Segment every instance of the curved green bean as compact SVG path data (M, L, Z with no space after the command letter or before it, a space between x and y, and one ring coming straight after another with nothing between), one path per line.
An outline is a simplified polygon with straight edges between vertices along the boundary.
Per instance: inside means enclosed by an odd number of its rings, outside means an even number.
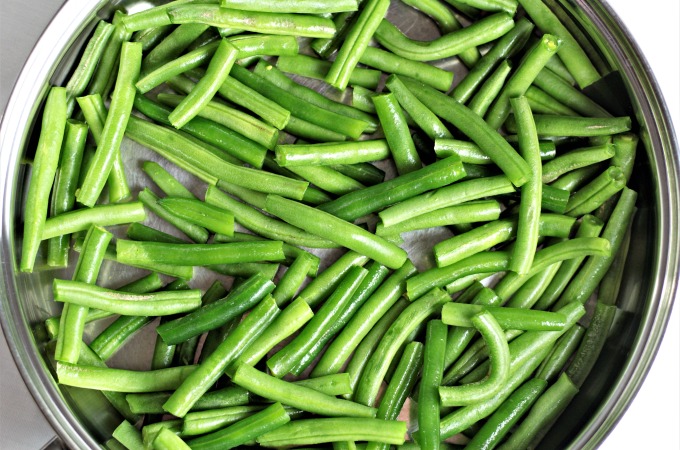
M137 371L85 365L80 365L58 362L56 367L58 382L65 385L88 389L96 389L102 391L125 392L155 392L176 389L198 366L184 366L148 371Z

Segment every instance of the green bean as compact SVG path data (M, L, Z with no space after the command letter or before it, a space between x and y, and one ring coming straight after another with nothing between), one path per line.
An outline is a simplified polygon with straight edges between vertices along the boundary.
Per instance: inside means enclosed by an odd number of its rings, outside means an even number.
M478 430L470 441L466 444L466 449L491 449L497 446L500 441L507 435L513 427L532 406L547 387L547 381L537 378L533 378L525 383L509 396L491 416L485 424Z
M67 212L50 218L45 221L42 233L42 239L49 239L54 237L88 230L91 225L109 226L132 222L143 221L146 216L142 203L138 202L123 204L106 204L87 209L80 209Z
M201 397L192 407L191 411L213 410L219 408L247 405L250 400L250 394L242 388L234 386L208 392ZM156 392L152 393L131 393L126 395L127 402L129 403L131 410L139 414L160 414L164 413L163 405L172 394L168 392Z
M218 328L231 320L239 317L262 300L266 296L273 291L274 287L273 283L261 274L255 274L224 297L185 316L166 323L157 328L158 333L167 344L178 344L192 337L197 336L204 332Z
M345 400L335 398L306 387L287 382L266 374L246 365L240 365L231 379L234 383L260 396L273 401L278 401L302 410L334 417L350 416L365 419L374 417L377 409Z
M398 174L402 175L413 172L421 168L422 164L410 134L410 131L406 122L404 113L393 93L373 96L373 100L379 119L387 140L392 158L396 165Z
M383 337L375 351L368 361L357 386L355 394L355 401L367 405L374 405L379 387L398 349L414 329L428 316L439 311L443 304L451 300L443 290L433 289L415 301L400 314Z
M295 259L286 271L277 284L276 289L272 292L272 296L276 299L278 305L282 306L288 303L295 295L305 280L314 262L312 255L305 253Z
M339 372L344 362L348 359L352 352L378 321L395 303L404 291L404 280L415 273L417 269L408 261L396 271L370 296L347 324L340 334L330 345L313 370L313 376L320 376Z
M304 362L308 364L310 360L311 349L317 341L324 337L327 331L338 318L346 307L368 272L367 270L361 267L355 266L350 269L337 287L298 336L267 360L267 366L272 374L279 378L284 376L291 372Z
M484 117L491 105L501 92L506 82L506 79L510 73L512 66L508 60L503 60L496 69L482 85L477 93L471 99L468 105L470 109L481 117Z
M372 101L372 97L377 94L374 91L364 88L358 85L352 85L352 100L351 104L356 108L367 113L375 114L375 107Z
M390 227L410 219L415 216L422 215L443 208L460 204L466 202L496 195L514 192L514 188L506 176L497 176L483 179L463 181L440 189L415 196L383 210L378 213L384 227Z
M480 117L466 107L455 100L424 85L415 83L409 80L404 80L407 85L419 98L427 106L436 114L453 125L464 133L484 151L499 167L517 187L525 183L531 174L527 164L503 138Z
M209 27L203 24L193 23L189 24L183 24L177 27L166 37L145 56L142 62L142 75L145 77L156 70L179 57L189 45L202 35ZM210 55L214 52L216 46L212 45L210 49L206 49ZM161 80L157 85L166 80ZM187 53L194 53L192 51Z
M591 213L611 197L625 187L626 181L624 174L617 166L611 166L600 175L585 186L573 193L567 206L566 214L576 217L585 214Z
M466 429L471 425L493 413L512 393L518 387L531 375L548 353L555 341L562 335L564 331L530 331L524 333L509 344L511 358L510 377L498 394L491 399L477 404L463 407L442 418L439 429L443 440ZM581 317L586 313L582 305L575 303L570 305L559 311L567 316L567 326L565 330L571 327Z
M515 292L510 300L506 305L507 307L523 308L527 309L532 307L536 304L548 287L561 267L562 261L549 266L541 271L537 273Z
M220 152L214 154L230 163L240 165L242 161L261 169L266 151L264 147L228 128L201 117L195 117L181 129L188 134L220 149ZM154 120L166 125L170 125L168 118L171 110L163 105L158 104L143 96L138 95L135 100L135 107L141 112ZM132 134L140 137L140 132L133 130ZM212 178L204 177L207 182L212 182ZM205 150L211 150L204 144Z
M381 399L376 416L377 419L390 420L396 420L402 408L407 397L409 396L415 385L420 371L423 366L423 345L419 342L411 342L406 346L395 371ZM389 450L390 445L385 443L370 441L366 448L373 450Z
M224 179L230 182L262 192L270 190L296 198L302 198L306 189L307 183L252 169L231 164L211 153L207 149L184 137L175 131L132 117L126 130L126 134L134 140L152 149L167 159L212 184L216 183L216 179Z
M209 235L208 231L204 228L189 222L174 215L160 205L160 198L147 188L138 193L138 199L143 203L145 207L151 210L154 214L172 225L181 231L193 241L201 243L207 242Z
M355 191L363 189L364 185L350 177L344 175L328 166L298 165L299 166L287 167L288 170L314 185L327 192L337 195L343 195Z
M108 98L110 92L114 85L118 70L117 68L120 58L123 43L130 40L132 32L125 28L124 23L128 16L121 11L115 11L112 22L115 28L114 32L111 36L87 88L86 92L89 94L99 94L104 99Z
M176 351L176 346L167 344L163 341L161 337L157 335L155 339L153 354L151 360L151 369L153 370L165 368L172 366ZM170 319L166 316L160 319L159 325L163 324ZM157 412L162 413L162 408ZM132 404L130 404L130 405L132 409Z
M618 308L614 305L608 305L598 301L596 304L593 316L576 352L573 359L565 371L569 378L577 388L580 388L584 383L599 356L606 341Z
M463 170L459 158L454 156L441 160L410 173L393 178L378 185L345 195L333 201L322 205L319 209L345 220L354 220L367 214L377 211L395 203L408 199L426 191L448 185L462 178Z
M159 201L160 206L164 208L174 215L197 225L201 224L209 230L218 233L229 235L233 234L234 226L234 218L229 212L217 207L195 199L177 198L167 198Z
M175 28L171 25L162 25L160 26L147 28L134 33L131 39L132 41L141 43L144 54L154 47L168 35Z
M464 163L479 165L492 164L491 160L477 145L472 142L454 139L435 139L434 144L434 150L438 158L444 158L453 154L458 155ZM556 148L554 143L549 141L539 141L540 156L542 161L551 160L555 158L556 152Z
M549 114L571 116L580 116L577 112L564 105L544 91L534 85L530 85L526 90L524 94L528 101L532 111L535 114Z
M383 236L387 236L401 233L416 230L462 223L472 223L490 221L495 221L500 217L501 209L500 204L494 200L467 203L439 209L432 212L416 216L411 219L406 220L389 227L385 227L379 222L376 228L376 234Z
M181 384L164 404L163 408L170 413L178 417L183 417L197 401L217 380L221 376L225 369L249 347L280 312L275 301L271 296L267 296L249 313L226 338L201 364L196 371Z
M144 425L142 429L142 436L145 450L153 450L153 441L163 429L167 429L182 438L182 424L180 419L173 419Z
M527 51L524 58L510 77L496 100L484 118L491 128L498 129L505 121L511 111L510 98L523 95L532 83L538 73L545 65L546 61L552 57L559 49L561 42L559 38L552 35L546 34L535 44Z
M178 436L170 430L166 428L164 428L159 431L158 435L154 438L153 442L153 446L155 450L190 450L190 447Z
M182 128L185 124L199 113L210 101L224 81L228 76L232 66L238 57L238 49L232 45L229 41L223 38L212 57L205 74L199 81L195 87L175 108L168 116L168 119L175 128Z
M630 117L608 117L600 118L545 115L535 115L534 118L536 123L537 133L541 136L573 136L580 137L603 136L626 132L631 129L631 121ZM516 125L514 117L510 116L505 124L509 132L516 132Z
M229 211L234 215L236 222L242 225L246 228L267 238L280 240L289 244L315 248L331 248L338 247L338 245L326 239L315 236L306 232L301 229L267 216L252 208L231 198L213 186L209 186L205 196L206 202L225 209Z
M370 441L398 445L403 444L406 431L406 423L398 421L387 421L378 419L342 417L344 418L329 418L309 419L292 421L274 431L265 434L257 438L257 442L264 447L277 447L295 445L308 445L348 441Z
M378 124L374 117L348 105L334 101L323 95L307 87L297 83L286 76L277 68L262 60L254 67L254 73L269 81L276 86L285 90L299 99L305 101L309 104L314 105L337 114L366 123L364 130L368 133L374 132L377 128Z
M189 443L192 449L230 449L251 441L266 433L276 429L289 422L290 418L286 411L280 403L276 403L268 407L227 427L209 434L190 440Z
M454 31L459 30L462 26L452 11L437 0L407 0L403 2L419 10L433 19L437 24L441 34L447 34ZM481 56L479 50L474 47L461 52L458 56L465 65L469 68L473 67L477 63Z
M124 42L121 49L120 68L117 78L114 91L112 95L111 106L104 125L97 151L78 192L75 198L82 204L91 207L95 204L103 188L117 154L120 150L120 146L126 126L128 122L134 99L134 83L139 75L141 60L141 43Z
M291 116L289 121L284 130L290 134L306 140L321 142L338 142L347 140L347 136L337 132L294 116Z
M528 39L532 31L534 26L530 21L525 18L520 18L510 30L500 38L486 54L472 67L470 71L452 91L451 96L461 103L467 102L472 96L475 90L483 81L493 71L500 61L509 58L522 48Z
M521 5L538 28L545 33L551 33L559 36L563 43L559 54L560 58L569 71L582 89L600 79L600 75L574 37L548 7L539 1L531 0L518 0Z
M484 11L503 11L509 14L514 15L518 6L517 1L513 0L458 0L459 3L474 8Z
M443 373L447 338L447 328L439 319L428 322L425 341L423 366L418 395L418 417L419 429L417 439L421 446L435 450L439 449L441 440L439 434L440 405L438 394L438 388L441 383Z
M74 364L78 362L81 351L81 345L85 324L89 309L84 305L64 305L59 323L55 353L55 360ZM73 277L74 281L91 284L95 284L104 258L104 253L113 235L102 228L93 225L87 232L83 246L83 250L78 260Z
M605 145L581 148L573 150L546 163L543 167L543 183L549 183L555 180L567 172L583 167L601 162L611 158L615 155L615 147L609 143Z
M233 9L223 8L217 5L184 5L168 8L167 12L171 23L177 24L188 23L201 23L217 27L228 27L258 33L328 38L332 37L335 31L335 26L331 20L310 15L304 15L258 12L241 11Z
M372 47L368 47L358 62L390 74L410 77L441 91L447 91L451 86L453 79L452 73L425 63L383 50Z
M572 192L588 182L592 178L601 171L600 165L596 164L574 170L563 175L555 181L550 184L550 186L556 188Z
M536 377L548 381L553 381L563 369L578 347L581 342L586 331L584 327L576 324L563 335L556 343L554 348L550 354L543 362L539 368Z
M621 169L626 180L629 181L634 165L637 146L639 140L638 136L632 133L625 133L614 136L613 142L615 153L612 159L611 164Z
M142 448L143 444L141 432L127 420L123 420L117 428L113 432L111 436L121 443L128 449Z
M102 360L106 361L116 353L120 348L132 335L151 322L150 317L138 316L121 316L114 321L91 342L90 347Z
M542 168L538 139L535 129L532 112L525 97L514 97L509 100L518 122L519 132L518 131L520 153L531 169L531 175L528 181L520 188L521 192L517 228L517 234L508 269L522 275L528 272L532 263L539 236L542 184L541 180Z
M367 122L340 114L303 101L286 89L280 87L269 80L251 72L241 66L235 66L230 73L232 77L289 110L293 116L338 133L356 139L370 126Z
M348 164L381 160L386 158L389 153L387 142L383 139L352 142L311 144L277 145L275 149L277 163L283 167L315 165Z
M630 225L623 239L618 252L615 258L607 272L603 278L598 289L599 302L609 305L616 305L623 278L632 234Z
M292 56L280 56L277 60L276 67L283 72L294 74L309 78L320 80L324 80L332 64L331 62L300 54ZM360 86L369 89L375 89L379 84L381 76L381 72L377 70L368 69L357 67L350 73L349 84Z
M299 45L295 36L255 34L257 35L241 35L230 38L229 40L239 51L238 59L242 59L254 56L287 56L296 55L299 50Z
M532 330L561 330L565 325L565 317L556 313L520 308L455 303L451 303L444 306L442 310L442 321L447 325L463 327L469 327L473 326L472 319L475 315L483 311L488 311L493 314L494 318L503 329Z
M190 311L200 306L200 290L191 290L176 292L160 292L144 294L133 294L107 289L81 282L55 279L53 283L54 298L56 302L72 303L84 306L95 307L102 310L124 315L130 315L147 316L154 315L158 316L167 315Z
M94 73L98 63L101 59L115 29L115 26L104 21L100 20L97 25L84 50L83 53L66 86L67 106L67 116L72 114L74 103L74 99L79 96L84 92Z
M167 12L168 9L176 6L188 3L196 3L196 0L175 0L165 4L149 8L124 17L122 23L128 31L132 32L158 26L169 25L171 24L168 17ZM212 0L204 1L201 3L217 3Z
M389 0L367 0L364 4L356 19L349 29L332 65L331 66L325 79L326 82L340 90L344 90L348 84L350 76L362 56L369 47L369 43L379 25L385 16L390 4Z
M272 4L264 2L260 0L221 0L221 6L225 8L232 8L247 11L255 11L281 13L293 13L316 14L334 13L357 10L357 0L343 0L339 1L319 0L300 0L293 3L280 3Z
M562 413L574 396L578 393L579 389L572 382L566 374L562 374L559 379L542 394L531 409L527 416L499 449L509 450L515 448L522 448L535 445L543 436L545 427L552 423Z
M44 109L39 140L37 146L32 169L33 171L29 185L24 210L24 229L20 270L24 272L32 272L40 245L47 217L50 192L57 172L62 144L64 138L67 115L67 101L65 88L52 87L49 92Z
M182 424L182 432L186 437L200 435L216 431L226 426L234 423L244 418L251 416L255 413L262 410L263 406L235 406L211 410L190 412L185 415Z
M167 196L187 199L196 199L196 197L173 176L161 166L157 163L152 161L144 161L142 164L142 169Z
M75 202L75 195L88 129L87 124L67 119L59 163L55 176L55 180L49 210L53 217L73 209ZM66 267L68 263L68 256L70 236L59 236L49 240L48 244L47 265L53 267Z
M468 49L488 43L502 36L515 26L510 14L502 13L497 13L475 22L469 26L446 34L432 41L424 42L410 39L387 20L383 20L375 32L376 40L383 46L397 55L416 61L433 61L457 55Z
M534 81L534 85L541 89L560 102L575 111L580 115L595 117L610 117L610 115L604 108L593 101L579 90L573 87L571 83L565 80L547 67L538 73Z
M433 268L412 277L407 281L407 296L412 299L416 299L435 287L442 287L453 281L466 276L483 273L493 273L506 270L509 260L509 253L502 251L495 251L493 252L481 252L464 259L458 262L442 268Z
M197 366L188 366L176 367L151 371L135 371L123 369L117 369L87 365L81 365L59 362L56 367L58 380L60 384L88 389L95 389L103 391L126 392L154 392L174 389L195 370Z

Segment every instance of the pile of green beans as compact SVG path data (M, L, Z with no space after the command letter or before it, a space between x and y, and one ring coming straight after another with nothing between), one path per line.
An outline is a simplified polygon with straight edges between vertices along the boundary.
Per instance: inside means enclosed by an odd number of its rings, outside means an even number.
M449 448L451 440L470 449L535 447L586 381L611 328L638 195L629 186L639 142L630 117L614 117L581 90L601 77L569 31L540 0L405 0L312 0L268 2L263 0L177 0L133 14L117 12L111 23L100 21L65 87L52 86L46 98L25 201L20 271L68 267L70 248L78 252L72 279L53 279L52 295L64 311L44 321L58 384L99 390L123 418L106 448L221 449L249 445L272 447L331 446L335 449ZM155 327L150 371L107 367L125 343L139 340L138 329ZM414 41L391 23L388 9L411 8L434 19L441 36L429 41ZM130 152L130 139L158 156L135 167L123 167L121 152ZM126 266L149 273L136 281L116 284L99 273L127 273ZM137 171L145 184L132 193L126 178ZM407 429L403 414L419 419L418 429ZM97 320L116 317L102 332ZM459 80L449 68L461 66L465 74ZM462 28L459 13L472 20Z

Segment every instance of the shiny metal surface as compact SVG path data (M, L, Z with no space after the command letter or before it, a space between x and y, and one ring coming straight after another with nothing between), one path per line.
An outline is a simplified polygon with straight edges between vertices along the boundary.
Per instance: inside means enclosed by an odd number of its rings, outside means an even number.
M569 444L575 448L596 446L616 421L638 388L653 358L665 325L678 284L678 236L670 230L677 230L679 205L678 194L678 150L659 94L645 65L607 7L580 1L567 3L567 9L596 40L604 64L621 71L625 80L625 90L636 99L631 106L640 125L648 161L642 161L638 168L641 207L635 226L636 236L625 284L619 302L622 310L607 350L588 385L568 411L561 426L547 438L545 448L563 447ZM49 282L54 273L16 275L15 228L19 223L22 170L18 162L31 132L30 125L36 116L37 104L46 92L47 81L60 84L84 39L71 39L91 27L97 12L106 2L95 4L81 0L70 0L58 15L29 60L10 102L0 133L0 166L3 170L2 239L0 254L4 268L2 278L2 325L15 358L34 396L59 434L73 448L93 447L107 435L115 421L107 413L94 417L81 394L67 395L57 388L39 351L30 327L57 310L49 298ZM601 404L595 412L592 401Z

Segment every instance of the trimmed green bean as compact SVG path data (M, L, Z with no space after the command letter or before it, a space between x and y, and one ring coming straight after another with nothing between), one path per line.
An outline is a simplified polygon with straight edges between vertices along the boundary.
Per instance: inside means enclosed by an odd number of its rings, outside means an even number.
M410 77L428 85L440 91L446 91L450 88L453 81L453 73L449 72L437 67L393 53L373 47L367 47L359 62L373 68L396 75Z
M167 344L177 344L202 333L219 327L231 320L239 317L257 304L274 289L274 284L263 275L255 274L224 297L185 316L166 323L157 328L158 333Z
M548 6L537 0L518 0L521 5L535 24L545 33L552 33L558 36L563 41L559 56L562 61L582 89L600 79L600 75L576 40L555 14L550 10Z
M214 410L220 408L247 405L250 400L250 394L242 388L234 386L208 392L201 397L192 407L190 411ZM162 406L172 394L169 392L156 392L152 393L130 393L125 396L132 411L138 414L161 414L165 412Z
M586 183L602 170L602 166L595 164L589 166L574 170L563 175L555 181L550 184L549 186L567 191L571 193Z
M367 270L361 267L356 266L351 268L331 295L322 305L302 331L293 340L267 360L267 366L272 374L278 378L285 376L289 373L294 372L296 368L304 363L309 364L310 360L311 349L317 341L324 337L327 331L347 307L354 294L367 274Z
M39 141L38 142L32 168L31 180L29 184L24 210L24 228L20 266L21 272L32 272L43 235L47 216L50 193L58 167L67 118L67 94L65 88L52 87L49 92L44 108Z
M278 196L268 195L266 206L267 211L279 217L292 225L297 226L308 232L321 236L375 260L393 269L401 267L407 258L406 252L387 241L366 231L362 228L338 218L331 214Z
M217 5L203 4L199 5L181 5L167 9L167 14L171 23L178 24L195 22L222 28L227 27L258 33L312 37L331 38L335 32L335 27L331 19L309 15L241 11L233 9L223 8Z
M589 183L571 195L565 214L576 217L593 212L606 201L625 187L626 180L622 170L615 166L611 166Z
M133 222L143 221L146 216L142 203L138 202L124 204L111 204L99 205L94 208L73 210L48 219L44 223L44 227L42 231L42 239L49 239L54 237L88 230L92 225L109 226Z
M153 392L176 389L197 367L193 366L185 366L149 371L135 371L123 369L117 369L87 365L81 365L59 362L56 368L59 383L65 385L88 389L95 389L103 391L126 392Z
M351 25L326 76L325 81L340 90L344 90L348 85L350 76L362 56L369 47L369 43L379 25L385 16L390 4L389 0L367 0L363 5L361 10L354 21Z
M103 99L108 98L110 92L113 87L117 74L121 51L123 43L130 40L132 32L125 28L124 23L128 16L121 11L115 11L112 22L115 28L114 32L111 36L87 88L87 94L100 94Z
M159 205L178 217L188 221L197 225L201 225L214 232L226 235L232 235L234 230L234 216L227 211L217 207L195 199L177 198L166 198L159 201Z
M508 60L503 60L496 69L482 85L477 93L471 99L468 105L470 109L481 117L484 117L491 105L501 92L506 82L506 79L510 73L512 66Z
M508 307L469 304L455 303L451 303L444 306L442 310L442 321L447 325L463 327L473 327L472 318L483 311L490 311L500 326L505 330L511 329L515 330L562 330L566 323L564 316L556 313L529 309Z
M593 117L609 117L610 115L604 108L596 103L567 81L562 78L547 67L540 71L534 80L534 85L541 89L560 102L581 115Z
M377 397L379 388L392 360L395 356L398 349L405 341L411 332L426 318L431 314L438 312L445 303L451 300L448 294L438 289L433 289L407 307L392 324L369 359L358 383L355 395L355 401L365 405L373 405Z
M413 172L393 178L378 185L372 186L362 190L347 194L333 201L324 204L318 208L344 220L353 220L401 201L409 199L421 193L451 184L464 176L464 172L459 158L454 156L436 162Z
M505 173L515 186L519 187L527 181L531 173L527 164L511 146L492 128L480 117L469 109L452 98L421 84L408 80L403 80L417 97L436 114L453 125L464 133L484 151L499 167Z
M416 171L422 167L422 163L413 143L404 113L399 104L395 95L393 93L377 95L372 98L382 127L387 140L392 158L396 166L398 175L402 175Z
M191 450L189 446L184 442L184 440L173 432L166 428L162 428L156 436L153 441L153 448L156 450Z
M288 303L296 294L304 282L314 263L314 260L311 254L303 253L293 261L279 281L272 295L276 300L278 305L282 306Z
M298 165L285 167L296 175L325 191L337 195L343 195L355 191L363 189L365 186L356 180L337 171L328 166L314 165Z
M579 114L570 108L564 105L544 91L531 84L527 89L524 94L528 101L532 111L535 114L548 114L572 116L578 116Z
M441 440L439 434L440 406L438 391L442 379L445 359L445 350L447 343L447 328L439 319L428 322L425 341L423 366L418 395L418 417L419 429L417 439L422 447L434 450L439 450Z
M87 135L88 128L86 124L67 119L58 168L55 175L55 180L49 208L50 214L53 217L73 209L75 202L75 196ZM63 235L50 239L48 244L47 265L53 267L66 267L68 263L70 236Z
M196 197L173 176L161 166L157 163L152 161L144 161L142 164L142 169L165 194L172 197L177 197L187 199L195 199Z
M351 142L333 143L277 145L275 149L277 163L283 167L315 165L348 164L355 164L361 162L379 161L388 157L389 151L387 143L384 139Z
M530 21L525 18L520 18L510 30L500 38L486 54L474 65L469 72L453 90L451 96L458 101L465 104L472 96L475 90L484 80L497 66L499 62L512 56L523 47L531 34L534 26Z
M182 431L185 436L193 436L200 435L216 431L249 416L263 409L263 406L235 406L204 411L196 411L187 413L184 418L182 424Z
M508 450L516 448L522 448L535 445L543 436L545 428L555 420L556 420L579 390L572 382L566 374L562 374L555 383L546 390L538 399L527 416L499 449Z
M536 123L537 133L541 136L571 136L580 137L603 136L616 134L626 132L631 129L631 118L627 116L617 117L605 117L599 118L547 115L536 114L534 117ZM516 132L516 123L513 116L510 116L505 123L507 130L512 133Z
M544 164L542 178L544 183L549 183L555 180L567 172L583 167L601 162L614 157L615 153L615 146L610 144L576 149L555 158L555 159Z
M399 445L403 444L406 431L406 423L399 421L390 421L368 418L331 418L309 419L292 421L272 432L266 433L258 438L256 442L265 447L277 447L295 445L308 445L349 441L368 441Z
M457 55L464 51L490 42L504 35L514 26L514 22L509 14L503 13L497 13L479 20L464 28L446 34L434 40L425 42L412 40L405 35L387 20L383 20L375 31L375 38L383 46L395 54L414 61L433 61Z
M141 432L127 420L123 420L120 424L112 433L112 437L124 445L128 449L142 448L143 444Z
M142 204L160 218L169 223L186 235L194 242L203 243L207 242L209 235L208 231L204 228L189 222L174 215L160 205L160 198L147 188L138 193L138 198Z
M375 114L375 107L372 101L372 97L377 94L373 91L358 85L352 85L352 99L351 104L356 108L367 113Z
M277 60L276 67L283 72L294 74L309 78L320 80L324 80L330 69L332 62L319 59L306 55L301 54L292 56L280 56ZM354 85L361 86L368 89L375 89L379 84L382 73L378 70L368 69L357 67L351 73L349 80L349 85Z
M151 322L150 317L138 316L121 316L114 321L91 342L90 347L102 360L106 361L116 353L132 335Z
M517 227L517 234L508 269L522 275L528 272L532 264L538 241L539 234L542 190L542 167L538 140L531 110L526 97L519 96L508 99L518 123L518 133L520 154L530 167L531 175L528 180L520 189L520 200ZM508 87L508 94L514 91Z
M209 186L205 196L206 202L225 209L229 211L234 215L236 222L248 229L267 238L280 240L293 245L299 245L312 248L334 248L339 246L328 239L321 238L306 232L299 228L292 226L287 223L274 219L246 205L231 198L214 186Z
M227 367L249 347L266 328L280 312L272 296L267 296L253 309L219 345L175 391L162 407L168 412L178 417L183 417L209 388L217 381Z
M145 56L142 62L142 75L145 76L179 57L187 48L190 44L198 39L209 27L203 24L192 23L190 24L183 24L178 26ZM213 45L209 52L210 56L214 51L216 46ZM161 80L157 85L165 81ZM192 54L192 51L187 52Z
M147 28L143 30L140 30L134 33L131 39L132 41L141 43L143 52L147 52L154 47L168 35L175 28L171 25L162 25L160 26Z
M506 306L511 307L528 309L533 307L538 301L550 284L561 267L562 261L549 266L541 271L537 273L515 292Z
M213 154L205 148L186 138L172 130L132 117L126 130L126 134L134 140L150 148L182 168L213 184L219 179L256 190L261 192L272 191L299 199L303 196L308 183L289 179L281 176L231 164Z
M524 58L510 77L496 100L484 118L491 128L496 129L500 128L511 113L510 98L523 95L532 83L536 76L545 65L545 64L558 50L561 44L561 40L557 37L552 35L546 34L526 52Z
M141 60L141 43L124 42L121 49L120 67L111 101L111 105L105 121L97 151L78 192L75 198L81 203L90 207L94 206L103 188L117 154L120 150L120 146L133 104L135 93L134 85L139 75Z
M550 354L543 362L539 368L536 377L548 381L553 381L561 373L567 362L572 356L579 346L587 329L578 324L576 324L563 335L556 343L554 348Z
M234 383L260 396L273 401L278 401L302 410L334 417L342 416L359 417L365 420L374 417L377 411L376 409L360 404L332 397L309 388L284 381L266 374L246 365L240 365L231 379Z

